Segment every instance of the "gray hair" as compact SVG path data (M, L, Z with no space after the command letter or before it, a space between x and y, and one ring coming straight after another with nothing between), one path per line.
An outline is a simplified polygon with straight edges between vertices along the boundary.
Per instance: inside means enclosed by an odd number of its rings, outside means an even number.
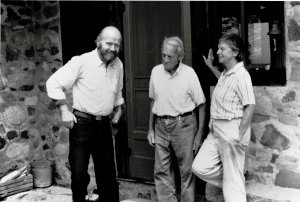
M184 48L182 40L177 36L174 36L170 37L166 37L163 41L161 49L162 51L163 49L167 44L171 45L175 47L177 51L177 53L181 59L181 61L184 57Z

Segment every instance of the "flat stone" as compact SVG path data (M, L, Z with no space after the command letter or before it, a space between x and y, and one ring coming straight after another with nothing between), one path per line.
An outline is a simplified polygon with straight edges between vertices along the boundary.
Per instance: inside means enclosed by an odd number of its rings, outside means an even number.
M266 121L270 119L270 116L268 115L257 113L256 112L253 116L252 121L254 123L260 123Z
M0 124L0 134L4 134L6 132L4 126Z
M30 97L26 97L25 100L25 105L29 106L27 105L33 105L34 106L38 104L38 97L37 96L34 96Z
M53 150L55 154L60 156L65 155L68 153L68 145L60 143L58 143L53 149Z
M270 186L259 183L253 182L248 182L250 183L246 183L247 202L299 202L300 200L300 190L296 189L284 188L276 186ZM209 198L206 194L206 198L210 201L214 201L223 202L224 200L222 192L222 189L214 187L213 185L207 184L207 187L211 187L208 190L206 187L206 191L210 190L214 190L210 194L211 198Z
M289 147L290 142L288 138L282 135L273 125L269 124L265 126L266 129L260 142L261 144L269 147L275 149L284 150L289 148L290 146Z
M296 93L295 91L291 91L289 92L283 97L281 101L283 102L281 103L287 103L288 102L295 101Z
M300 200L300 190L296 189L284 188L276 186L270 186L258 183L250 183L246 185L247 196L248 202L299 202Z
M290 80L292 81L299 82L300 80L300 64L299 62L295 62L293 63L292 64L291 69ZM300 57L300 51L299 53L297 53L299 59Z
M58 202L72 202L72 194L70 189L68 188L61 187L57 186L50 186L52 187L44 188L36 188L32 190L25 192L20 193L11 196L6 199L7 202L28 201L45 201Z
M120 202L154 202L156 201L146 199L138 198L132 198L134 199L129 199L123 200Z
M276 185L282 187L292 188L299 189L299 193L300 191L300 173L295 172L291 170L283 169L285 170L280 170L278 174L276 175L275 184Z
M13 143L9 145L7 151L6 150L6 155L10 158L24 158L28 156L29 154L29 150L30 148L28 144L26 143L17 143L13 142Z
M266 115L270 115L272 110L272 102L271 98L270 98L266 96L262 96L257 98L256 97L255 113L257 113Z
M279 113L278 116L278 120L282 123L287 124L285 125L297 126L298 124L297 117L292 116L291 114L285 113Z
M6 109L3 114L4 120L7 124L14 125L20 125L24 123L26 121L27 115L26 111L21 107L19 106L11 106Z

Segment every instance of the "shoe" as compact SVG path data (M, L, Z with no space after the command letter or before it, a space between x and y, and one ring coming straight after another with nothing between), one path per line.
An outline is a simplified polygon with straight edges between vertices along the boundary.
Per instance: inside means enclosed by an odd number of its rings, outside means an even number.
M86 195L86 202L97 202L99 198L99 195L97 189L95 189L91 191L87 194L89 195Z

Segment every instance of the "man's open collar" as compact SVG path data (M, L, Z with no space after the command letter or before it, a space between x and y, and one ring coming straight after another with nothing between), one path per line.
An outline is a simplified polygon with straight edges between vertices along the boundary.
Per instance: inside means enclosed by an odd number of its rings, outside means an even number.
M96 58L96 65L99 66L103 65L104 63L101 59L99 55L98 54L98 48L96 48L93 52L94 57ZM112 61L110 62L108 66L113 67L111 68L115 68L115 65L114 64L116 63L117 57Z
M167 70L166 71L164 67L164 71L168 74L170 74L171 77L173 77L179 74L181 69L182 69L182 64L180 61L178 67L172 76Z

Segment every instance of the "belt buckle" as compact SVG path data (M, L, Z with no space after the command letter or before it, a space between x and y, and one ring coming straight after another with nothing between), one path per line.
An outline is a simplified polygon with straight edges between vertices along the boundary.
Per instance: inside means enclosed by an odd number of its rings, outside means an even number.
M103 119L102 116L98 116L100 115L96 116L95 115L95 120L99 120L98 121Z

